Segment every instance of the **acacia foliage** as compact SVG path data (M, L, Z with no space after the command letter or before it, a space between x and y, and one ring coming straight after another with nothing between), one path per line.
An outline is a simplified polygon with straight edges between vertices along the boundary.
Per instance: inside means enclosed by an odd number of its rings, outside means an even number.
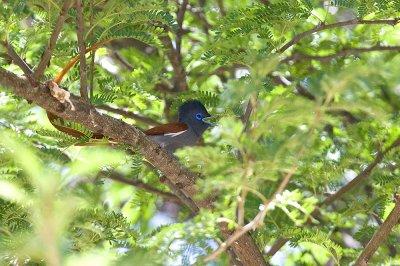
M159 180L160 174L147 166L140 155L123 146L113 150L106 147L76 147L72 145L89 140L91 133L80 125L67 121L61 122L86 134L83 139L75 139L57 131L48 123L43 111L12 95L6 88L2 88L0 100L0 174L0 257L3 264L70 264L83 263L112 265L135 264L202 264L202 256L211 252L220 236L216 222L223 216L233 228L238 225L237 212L243 212L246 223L259 212L260 204L273 195L283 177L295 167L295 171L285 191L274 199L263 225L252 234L260 249L266 251L279 237L290 239L280 253L287 265L336 263L346 265L354 261L393 206L392 199L399 185L399 156L396 147L388 152L363 183L328 206L322 205L318 217L310 217L316 206L368 166L379 152L390 146L399 136L400 89L398 45L399 25L384 20L400 17L400 1L355 1L189 1L181 29L176 16L180 4L175 1L84 1L85 39L87 46L108 40L107 44L96 51L95 64L89 64L90 103L123 108L161 122L173 121L178 105L187 99L200 99L217 118L218 126L206 134L203 146L179 150L177 154L183 163L204 176L198 183L201 196L216 195L215 209L202 211L192 219L187 208L180 207L178 212L164 211L172 204L164 198L137 188L111 181L98 174L100 170L116 170L131 179L138 179L158 189L167 191L167 187ZM0 7L0 41L7 40L30 66L38 64L61 8L61 1L8 1ZM47 79L53 78L78 51L76 36L76 10L70 8L46 74ZM396 245L399 236L396 228L371 259L374 264L400 263ZM383 21L373 24L354 24L344 27L334 27L304 36L281 54L280 48L300 33L337 22L352 20ZM61 84L75 94L79 94L79 69L74 67ZM184 68L189 89L183 92L174 82L177 64ZM164 40L178 40L182 34L181 60L171 60L171 49ZM1 46L1 65L11 71L22 74ZM241 119L250 98L254 104L247 126ZM156 220L166 214L173 215L168 225L158 226ZM118 117L142 128L150 126L145 121ZM245 199L244 208L238 208L238 196ZM272 257L271 264L283 263L276 257ZM225 255L219 258L221 264L228 263ZM381 47L393 47L392 51L382 51ZM376 47L371 51L359 50Z

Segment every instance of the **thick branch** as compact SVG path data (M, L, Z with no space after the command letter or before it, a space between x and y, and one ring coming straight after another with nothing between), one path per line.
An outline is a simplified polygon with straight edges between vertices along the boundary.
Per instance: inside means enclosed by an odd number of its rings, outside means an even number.
M336 58L350 55L354 55L366 52L379 51L398 51L400 50L400 46L384 46L376 45L378 46L374 46L365 48L346 48L337 52L333 54L323 56L298 53L293 54L292 56L288 57L281 61L282 63L291 62L295 62L305 60L317 60L323 62L328 62Z
M51 95L47 86L43 85L36 87L31 86L29 82L0 67L0 85L11 88L16 95L31 101L57 116L63 119L74 121L83 125L93 132L100 133L120 143L126 144L132 147L137 147L149 163L161 171L174 186L180 188L182 193L193 203L188 207L196 213L200 207L212 207L211 201L203 200L195 200L198 194L195 185L196 180L198 176L187 169L180 164L175 157L167 152L149 138L141 131L135 127L107 115L103 115L96 111L95 107L89 104L82 99L73 95L69 98L76 110L71 110L69 104L63 104ZM265 265L265 261L259 249L255 248L254 240L247 234L246 238L237 239L237 244L232 247L235 253L243 263L245 265ZM245 257L243 254L249 254Z
M149 125L156 126L161 124L155 120L151 118L140 115L133 112L122 109L115 108L107 105L99 105L95 107L98 109L100 109L114 113L142 122Z
M46 68L50 61L50 59L52 55L53 49L54 49L60 32L65 20L67 12L71 5L72 0L65 0L61 9L60 14L57 20L47 46L44 52L41 60L39 64L34 73L34 78L35 80L39 80L43 75Z
M393 227L397 225L400 219L400 196L396 194L395 199L395 206L387 218L384 222L375 233L366 246L363 251L360 255L355 263L355 265L363 266L367 264L369 260L379 247L389 236L393 228Z
M88 100L87 82L86 63L86 58L85 53L86 49L84 35L84 26L83 9L83 5L82 0L76 0L77 20L77 36L79 51L79 62L80 66L79 70L80 74L80 94L84 99Z
M302 40L302 39L315 33L318 32L329 29L347 26L352 25L359 25L364 24L362 25L381 24L385 24L394 26L395 25L399 22L399 18L393 18L395 19L381 20L369 20L355 19L328 24L320 24L313 28L309 30L296 35L288 42L277 51L280 53L282 53L292 46L296 44Z

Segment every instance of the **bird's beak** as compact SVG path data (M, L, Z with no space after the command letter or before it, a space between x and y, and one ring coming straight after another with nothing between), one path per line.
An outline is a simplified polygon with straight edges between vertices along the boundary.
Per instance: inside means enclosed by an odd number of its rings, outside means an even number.
M206 117L202 119L203 122L211 126L216 126L217 124L210 121L209 120L213 118L210 116L208 117Z

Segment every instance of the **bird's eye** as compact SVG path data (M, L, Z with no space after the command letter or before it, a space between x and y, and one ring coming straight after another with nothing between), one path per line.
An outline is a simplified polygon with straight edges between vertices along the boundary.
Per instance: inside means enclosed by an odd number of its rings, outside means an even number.
M201 113L197 113L195 116L196 119L198 120L202 120L203 119L203 115Z

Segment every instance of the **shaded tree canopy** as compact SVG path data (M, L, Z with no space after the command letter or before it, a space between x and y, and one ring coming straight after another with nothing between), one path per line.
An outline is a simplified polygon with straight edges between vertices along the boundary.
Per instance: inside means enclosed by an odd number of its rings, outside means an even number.
M363 265L400 265L398 223L400 216L399 176L400 112L400 0L343 1L299 0L226 1L196 0L165 1L76 0L1 1L0 13L0 260L2 265ZM160 124L176 121L178 106L190 99L200 100L207 108L217 126L207 131L197 146L180 149L173 155L146 137L142 131Z

